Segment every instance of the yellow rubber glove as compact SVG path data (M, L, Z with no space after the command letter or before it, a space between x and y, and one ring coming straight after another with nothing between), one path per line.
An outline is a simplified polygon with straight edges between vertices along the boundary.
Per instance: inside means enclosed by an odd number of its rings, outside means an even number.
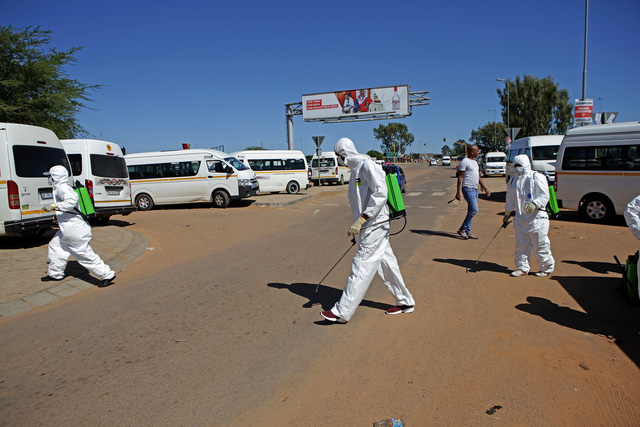
M57 209L57 207L56 203L53 203L48 206L45 206L43 209L47 212L49 212Z
M526 213L530 214L537 210L537 206L532 202L528 202L530 203L526 204L524 209Z
M359 217L350 227L348 232L348 236L354 236L360 233L362 225L367 221L363 217Z
M508 224L510 216L511 216L511 212L506 210L505 209L503 220L503 226L506 226Z

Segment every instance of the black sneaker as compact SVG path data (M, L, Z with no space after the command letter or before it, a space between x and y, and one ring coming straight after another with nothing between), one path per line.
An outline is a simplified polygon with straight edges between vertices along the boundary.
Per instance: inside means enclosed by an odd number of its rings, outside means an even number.
M42 283L43 282L56 281L60 281L64 279L64 277L62 278L54 278L48 275L47 275L41 278Z
M116 277L115 273L114 276L111 278L102 280L98 286L99 287L101 288L106 287L112 284Z

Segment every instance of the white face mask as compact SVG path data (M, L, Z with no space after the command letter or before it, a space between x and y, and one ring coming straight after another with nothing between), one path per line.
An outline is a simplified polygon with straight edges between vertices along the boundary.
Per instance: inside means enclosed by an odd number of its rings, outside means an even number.
M516 166L515 165L514 170L517 175L523 175L521 174L525 171L524 170L523 166Z

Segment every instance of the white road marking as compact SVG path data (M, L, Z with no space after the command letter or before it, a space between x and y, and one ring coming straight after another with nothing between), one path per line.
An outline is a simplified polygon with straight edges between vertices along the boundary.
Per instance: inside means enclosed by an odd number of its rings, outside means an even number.
M407 192L406 197L413 197L418 196L422 194L422 192L410 192L412 193L408 193Z
M321 211L318 209L314 211L312 216L315 216Z
M435 192L431 194L431 197L443 196L447 193L443 192Z
M325 206L340 206L340 204L325 204Z
M438 207L434 206L419 206L419 208L428 209L435 209Z

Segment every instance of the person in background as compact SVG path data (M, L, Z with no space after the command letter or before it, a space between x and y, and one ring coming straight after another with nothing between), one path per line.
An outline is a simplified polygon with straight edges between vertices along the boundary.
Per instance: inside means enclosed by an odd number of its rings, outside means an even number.
M319 313L328 321L342 323L348 322L363 299L374 276L377 272L395 299L396 305L386 310L386 314L392 315L413 312L415 302L404 282L395 256L389 242L389 210L387 206L387 190L384 171L381 166L375 163L369 156L358 153L352 141L347 138L342 138L335 144L335 152L341 162L351 169L351 178L349 182L348 195L355 222L349 227L348 236L354 236L359 248L352 262L352 270L340 299L331 310Z
M92 235L90 226L81 215L78 205L79 196L68 182L69 175L67 169L62 166L53 166L49 172L49 178L53 188L54 203L44 208L48 211L55 210L59 229L50 242L48 248L49 267L46 276L42 277L41 281L58 281L63 279L65 275L65 269L70 255L74 256L78 263L100 278L99 287L109 286L115 278L115 272L94 252L89 244Z
M467 150L467 157L462 161L458 167L457 178L457 191L455 199L460 201L463 196L468 205L467 214L461 226L457 232L462 239L478 239L475 235L471 234L471 226L473 218L478 213L478 184L490 198L491 194L480 176L478 164L475 159L478 157L479 149L477 145L470 145Z

